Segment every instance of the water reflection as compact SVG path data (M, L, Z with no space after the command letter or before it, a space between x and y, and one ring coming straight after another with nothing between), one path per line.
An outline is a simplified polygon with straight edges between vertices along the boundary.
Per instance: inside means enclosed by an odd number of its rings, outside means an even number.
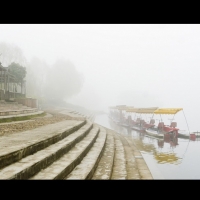
M200 142L198 138L193 141L188 138L175 138L171 137L159 138L151 137L143 133L138 132L129 128L122 127L114 123L114 122L110 120L106 114L102 115L96 116L95 122L103 126L113 130L127 137L134 142L134 144L142 154L155 173L158 172L162 174L165 179L200 179L200 172L199 168L200 162L199 157L200 159Z
M161 152L154 151L154 159L157 160L158 163L163 164L167 163L174 164L180 164L181 162L181 158L178 157L178 155L177 157L175 153L171 153Z
M117 124L110 119L109 120L109 124L112 129L119 133L124 135L131 136L134 140L134 142L139 150L143 153L147 153L152 154L157 163L162 164L168 163L173 164L180 164L181 158L177 156L175 152L173 150L178 144L178 137L176 136L170 135L168 134L164 135L163 139L153 138L155 137L149 137L146 133L142 132L138 132L133 130L130 128L123 127ZM168 145L170 148L167 152L163 152L162 149L166 146L164 145Z

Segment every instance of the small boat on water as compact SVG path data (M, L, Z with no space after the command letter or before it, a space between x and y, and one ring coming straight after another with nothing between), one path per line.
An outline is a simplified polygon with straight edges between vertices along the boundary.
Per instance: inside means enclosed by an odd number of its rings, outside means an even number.
M110 112L109 117L117 124L127 128L130 128L139 132L147 134L147 135L162 139L166 136L167 134L169 138L175 137L184 138L188 138L195 141L197 139L195 138L200 138L200 133L196 132L191 133L182 131L177 128L177 122L173 121L175 114L184 109L180 108L160 108L156 107L144 108L139 108L129 107L125 105L118 105L120 106L110 107ZM161 119L157 125L155 125L155 120L152 118L156 115L173 115L173 119L171 120L170 125L166 125ZM152 115L151 119L147 122L147 120L144 120L144 116L142 119L142 114L152 114ZM133 118L132 120L131 113L135 113L135 114L134 120Z
M116 106L114 107L110 107L109 119L110 118L114 123L115 121L115 123L120 125L121 121L120 111L119 113L118 111L118 107Z
M171 121L171 125L165 125L164 122L160 121L156 127L155 122L153 118L154 115L159 114L159 115L166 114L172 114L174 115L181 110L183 109L181 108L160 108L156 107L144 108L140 108L128 107L124 105L119 105L121 106L111 107L110 116L112 116L113 120L114 121L118 124L125 127L129 127L134 130L141 132L144 132L149 135L152 136L159 138L163 138L165 133L166 134L170 134L174 136L172 137L178 137L178 132L177 123ZM152 116L149 122L148 122L141 118L142 113L143 114L152 114ZM130 113L134 113L139 115L136 119L132 119ZM126 119L125 114L125 113L129 113L129 114Z
M116 105L118 106L110 107L110 110L109 117L117 124L128 128L129 127L129 123L128 120L125 116L127 107L126 105Z
M198 132L195 132L189 133L189 131L183 130L179 130L178 135L179 138L183 138L193 140L191 141L195 141L200 138L200 132L196 131Z
M165 125L164 122L160 121L157 126L147 128L146 131L147 134L150 134L159 137L165 137L163 136L167 134L171 137L178 137L179 134L178 133L177 123L172 121L171 121L170 125ZM181 108L158 108L152 113L155 114L161 114L159 115L165 114L174 115L181 110L183 109Z
M165 143L171 144L170 145L170 147L173 148L175 148L178 144L179 146L178 141L178 137L173 137L173 136L169 134L165 134L163 138L162 139L158 139L157 142L159 148L163 148Z
M170 138L174 137L178 137L178 132L177 123L172 120L170 125L165 125L163 121L161 120L156 127L155 122L155 121L153 118L153 116L157 114L161 115L165 114L174 115L181 110L183 109L181 108L164 108L153 107L149 108L138 108L128 109L125 111L139 114L140 114L140 118L142 114L152 114L152 116L149 122L147 122L143 119L139 118L138 117L136 121L131 119L130 115L129 118L131 128L138 131L144 131L147 135L155 137L160 139L165 137L165 135L169 135Z
M133 121L130 115L128 116L129 120L129 124L130 128L131 128L137 131L142 132L147 132L145 131L149 128L153 128L155 126L152 119L149 123L147 122L143 119L141 117L142 114L151 114L157 109L159 108L157 107L153 107L149 108L127 108L126 112L131 113L135 113L135 118L138 113L139 115L136 120L134 118Z

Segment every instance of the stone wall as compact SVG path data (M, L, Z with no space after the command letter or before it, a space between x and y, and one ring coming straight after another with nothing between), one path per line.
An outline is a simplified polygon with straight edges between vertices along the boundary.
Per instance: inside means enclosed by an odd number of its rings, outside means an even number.
M38 103L37 99L31 98L21 98L19 99L15 99L19 104L23 104L23 105L33 108L37 108L38 107Z

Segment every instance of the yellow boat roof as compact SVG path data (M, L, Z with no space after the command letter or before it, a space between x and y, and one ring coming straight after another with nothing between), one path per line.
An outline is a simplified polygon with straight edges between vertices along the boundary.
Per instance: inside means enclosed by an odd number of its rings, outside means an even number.
M125 109L127 113L128 111L129 110L135 109L135 108L131 106L127 106Z
M126 107L128 106L124 105L119 105L115 107L117 108L115 109L122 110L126 110Z
M154 114L175 114L181 110L184 110L181 108L160 108L156 110L155 109Z
M122 105L118 106L111 106L108 108L113 109L122 110L126 110L128 107L125 105ZM128 108L132 108L134 107L130 107Z
M129 106L123 105L119 105L114 107L109 107L112 109L125 110L127 112L139 113L144 114L152 114L150 113L159 114L175 114L181 110L183 110L183 108L160 108L156 107L144 108L136 108Z
M127 107L126 112L135 112L139 109L137 108L128 108Z
M158 107L153 107L151 108L139 108L137 111L137 113L149 114L154 113L154 111L158 109Z
M126 109L127 112L131 112L140 113L146 114L155 113L153 112L159 108L157 107L151 107L149 108L130 108Z

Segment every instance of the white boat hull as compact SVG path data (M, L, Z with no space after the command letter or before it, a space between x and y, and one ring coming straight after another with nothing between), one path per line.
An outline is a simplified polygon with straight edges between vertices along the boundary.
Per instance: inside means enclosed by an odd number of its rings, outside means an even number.
M164 138L164 134L163 133L159 133L156 131L150 130L146 130L146 134L154 137L160 138Z

